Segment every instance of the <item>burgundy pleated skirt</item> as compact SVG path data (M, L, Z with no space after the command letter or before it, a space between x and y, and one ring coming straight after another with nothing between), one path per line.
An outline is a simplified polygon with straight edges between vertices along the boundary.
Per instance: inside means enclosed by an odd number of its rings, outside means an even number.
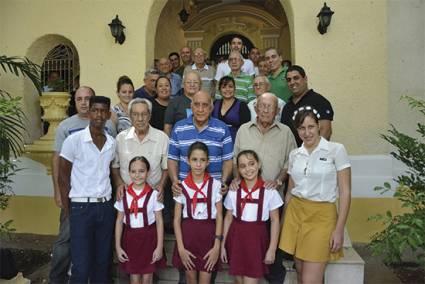
M200 271L204 271L208 272L206 268L205 269L206 262L203 258L214 245L215 239L215 226L216 228L215 220L196 220L189 218L184 218L181 223L182 231L183 242L186 249L196 256L196 259L191 258L195 266L195 270ZM175 245L172 262L174 267L181 269L185 269L178 252L177 243ZM212 271L217 271L219 268L219 260L214 267Z
M245 276L255 278L260 278L269 273L268 266L263 261L269 245L269 237L266 225L266 222L251 222L239 221L233 218L227 237L225 245L229 266L229 274L237 276Z
M120 268L125 272L129 274L147 274L152 273L159 269L166 267L166 262L165 251L163 251L163 257L159 260L151 264L153 253L157 245L157 235L156 224L154 223L147 227L137 228L133 228L125 227L122 239L122 248L127 254L129 261L120 264Z

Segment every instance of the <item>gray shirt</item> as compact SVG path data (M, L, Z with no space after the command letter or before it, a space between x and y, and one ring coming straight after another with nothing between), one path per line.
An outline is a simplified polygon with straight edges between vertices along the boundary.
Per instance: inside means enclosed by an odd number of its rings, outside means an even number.
M76 114L62 121L58 126L56 133L54 147L54 151L60 153L64 140L70 135L74 133L82 130L88 126L90 121L89 119L83 119L78 116L78 114ZM106 123L105 128L109 135L113 136L115 138L117 134L115 127L109 119Z
M177 97L171 100L167 107L165 114L164 120L164 124L169 124L173 125L178 121L186 118L192 115L191 106L191 101L187 96L183 94L183 95Z

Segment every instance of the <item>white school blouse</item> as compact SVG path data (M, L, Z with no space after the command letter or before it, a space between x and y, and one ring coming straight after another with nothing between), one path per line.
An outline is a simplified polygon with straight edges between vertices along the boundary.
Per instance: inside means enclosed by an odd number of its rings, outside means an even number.
M338 188L337 181L337 172L342 170L351 166L345 147L341 143L330 142L322 137L317 147L309 154L302 144L302 146L292 151L289 156L289 162L288 173L294 182L294 187L291 192L294 196L314 201L323 202L335 202L337 197Z
M266 188L264 192L263 207L262 217L262 221L267 221L269 218L269 212L278 208L283 205L283 201L276 189L272 189ZM241 220L249 222L257 221L257 212L258 204L248 202L245 205L242 215ZM236 218L237 209L236 205L237 197L237 191L229 191L225 199L224 203L224 207L228 210L232 210L232 215ZM260 190L256 190L252 195L252 199L258 199ZM247 194L246 192L242 190L241 195L241 199L243 200Z
M158 191L153 190L147 205L147 210L148 224L150 225L155 222L155 212L160 211L164 208L164 204L158 201L157 200ZM143 227L143 215L140 209L137 214L137 219L134 213L130 212L130 224L132 228L139 228ZM114 206L119 212L124 212L123 200L115 202ZM130 208L133 197L126 192L127 203ZM138 200L138 205L141 209L145 201L146 196L145 196ZM138 196L142 191L142 189L138 190L134 189L135 192ZM124 218L123 222L126 224L129 224L124 213Z
M211 218L215 220L217 213L216 207L215 205L222 200L222 196L220 192L221 188L221 182L213 178L212 192L211 201ZM195 211L192 218L198 220L204 220L208 218L207 202L198 202ZM183 193L181 195L174 197L174 200L179 203L183 205L183 218L188 218L187 211L187 200ZM192 199L194 195L195 191L189 188L183 180L182 184L187 190L189 197ZM202 189L202 191L207 197L208 182ZM199 199L204 198L202 194L198 194L197 197ZM195 183L199 188L202 184L202 181L201 183Z

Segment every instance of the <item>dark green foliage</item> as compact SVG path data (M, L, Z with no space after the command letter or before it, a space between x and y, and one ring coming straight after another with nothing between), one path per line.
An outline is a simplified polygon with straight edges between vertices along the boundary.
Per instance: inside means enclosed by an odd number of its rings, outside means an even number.
M408 169L406 173L397 177L395 181L399 184L395 190L394 197L401 201L402 207L407 208L407 213L397 215L393 215L391 211L387 211L385 215L379 214L371 217L368 219L382 222L386 227L383 231L376 233L373 237L370 245L375 255L383 255L386 263L392 264L401 262L403 254L408 248L416 254L418 262L425 268L425 146L424 142L425 136L425 126L423 121L417 122L417 131L419 134L419 138L414 138L400 132L393 126L382 138L394 146L396 150L390 153L392 156L406 165ZM408 97L401 97L407 100L412 109L418 109L425 117L425 101ZM374 189L383 193L391 189L390 183L385 183L384 185L375 187Z

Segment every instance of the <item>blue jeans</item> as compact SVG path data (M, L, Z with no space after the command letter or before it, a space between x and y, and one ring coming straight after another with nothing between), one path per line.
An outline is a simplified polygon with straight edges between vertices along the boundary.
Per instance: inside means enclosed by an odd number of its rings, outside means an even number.
M103 203L71 202L70 207L70 228L71 244L72 274L70 279L70 283L88 283L90 278L90 283L106 283L110 282L108 275L109 266L112 258L112 239L115 220L115 211L112 200Z
M64 283L68 283L69 278L68 274L68 270L71 262L70 249L70 239L69 218L64 216L64 212L65 211L61 210L60 215L60 222L58 238L53 246L52 254L51 267L49 274L49 283L55 284Z

